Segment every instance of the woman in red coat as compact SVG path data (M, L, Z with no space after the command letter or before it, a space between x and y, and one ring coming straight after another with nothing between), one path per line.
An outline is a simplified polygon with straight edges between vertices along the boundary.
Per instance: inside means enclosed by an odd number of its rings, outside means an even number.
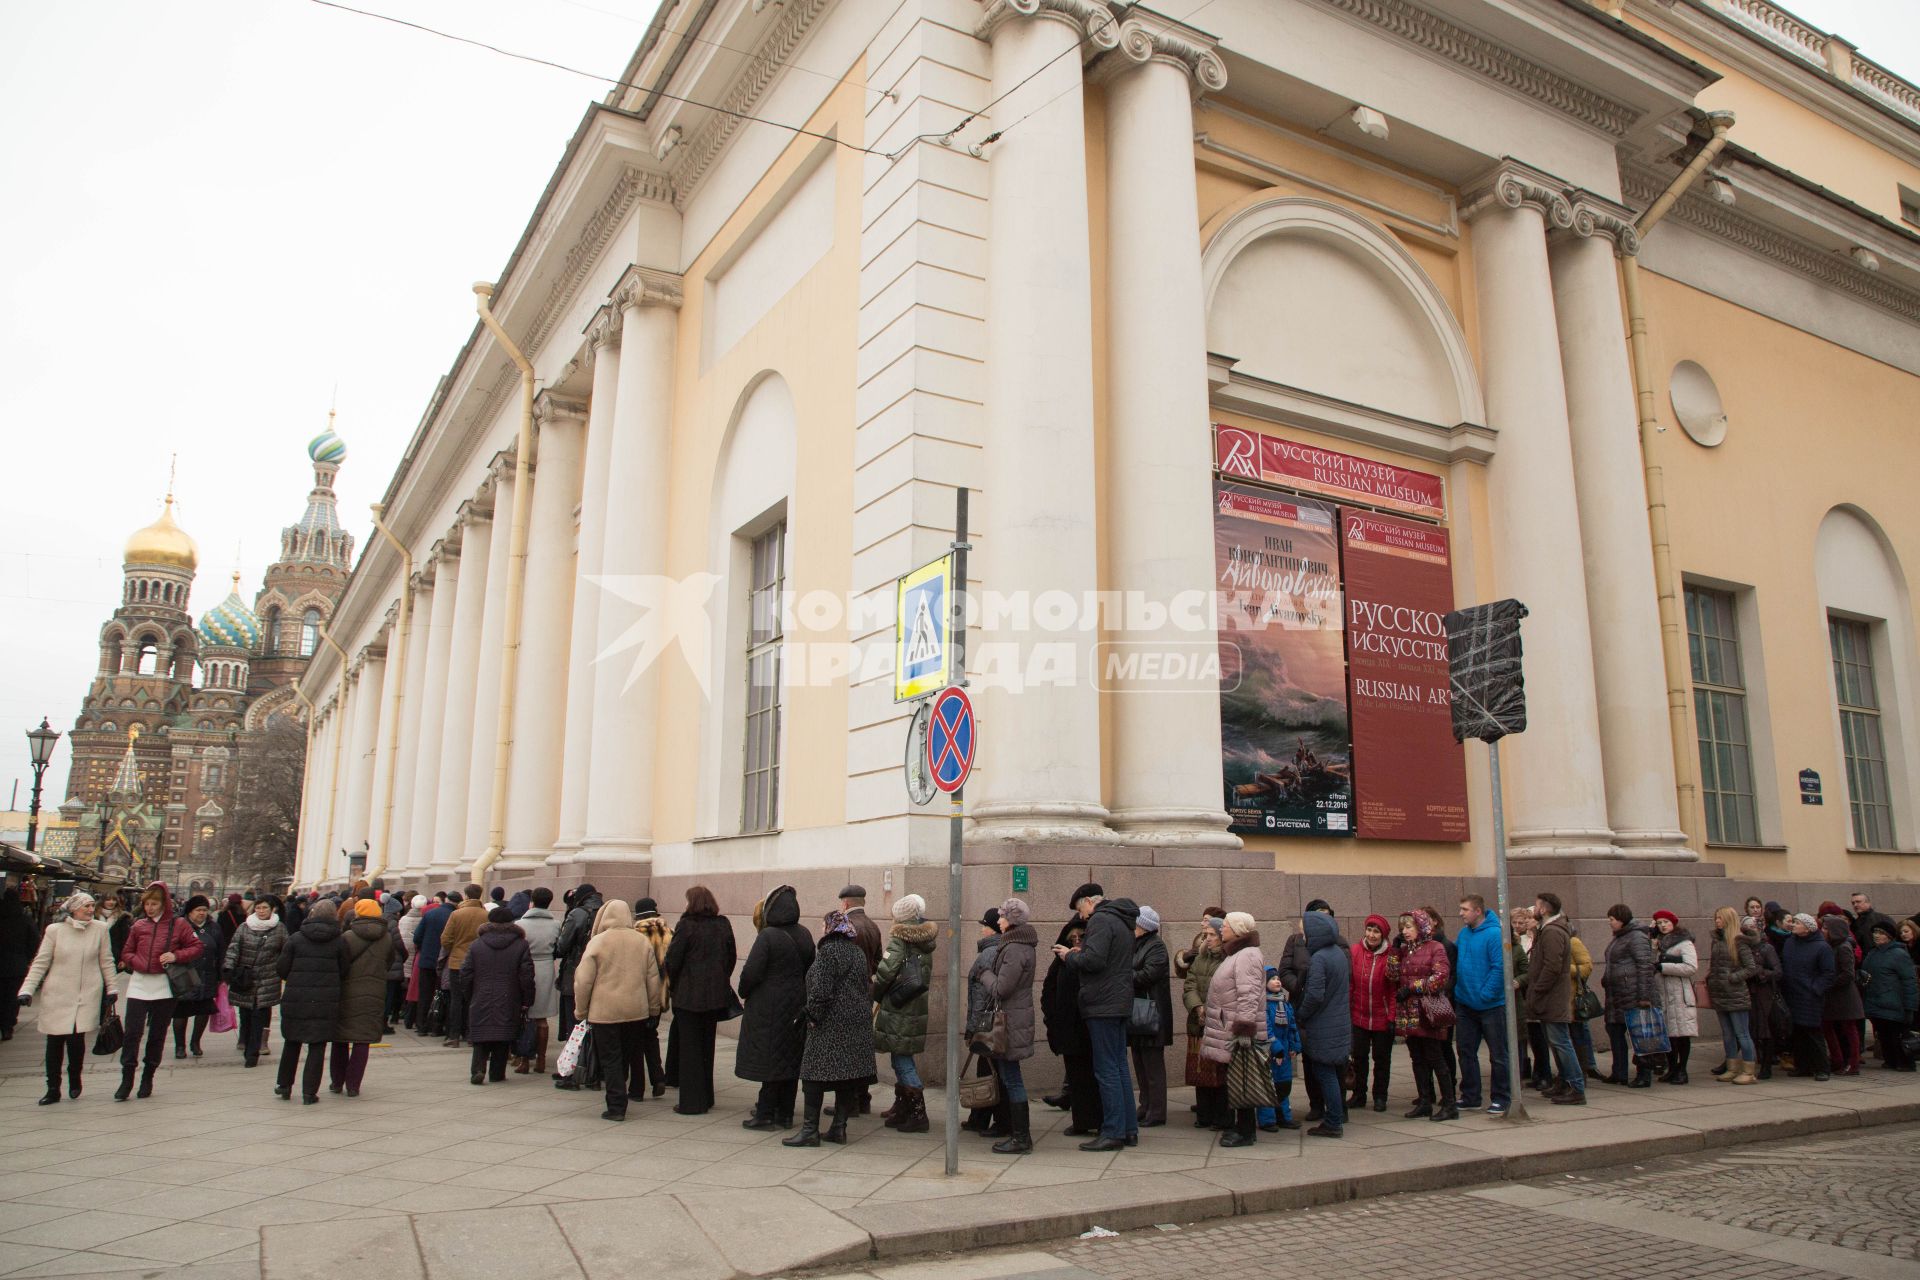
M1418 909L1399 916L1400 939L1394 951L1393 980L1396 985L1396 1029L1407 1038L1419 1100L1406 1114L1407 1118L1426 1116L1437 1122L1459 1118L1455 1095L1455 1074L1445 1051L1445 1038L1455 1021L1447 993L1450 969L1444 946L1435 939L1435 922L1427 911Z
M1375 1112L1386 1110L1394 1035L1395 987L1390 974L1393 952L1391 929L1385 917L1377 914L1366 917L1362 940L1351 945L1350 1003L1353 1038L1351 1061L1354 1082L1346 1105L1349 1112L1366 1107L1370 1058L1373 1066L1372 1100Z
M133 975L126 994L121 1084L114 1095L115 1101L124 1101L133 1093L136 1062L144 1065L137 1095L143 1099L151 1096L155 1074L163 1058L166 1035L177 1002L166 969L174 964L191 965L200 955L204 945L185 919L175 915L168 887L157 879L141 894L138 912L119 957L120 967ZM144 1060L140 1056L142 1032L146 1032Z

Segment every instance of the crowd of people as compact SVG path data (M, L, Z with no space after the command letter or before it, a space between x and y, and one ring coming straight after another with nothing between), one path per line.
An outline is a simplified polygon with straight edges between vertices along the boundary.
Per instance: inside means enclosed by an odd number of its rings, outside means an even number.
M1270 965L1252 915L1210 905L1192 941L1175 951L1162 937L1159 911L1089 883L1073 891L1069 918L1044 958L1027 902L1011 897L984 912L966 978L964 1126L1009 1156L1034 1149L1025 1066L1042 1043L1063 1061L1065 1084L1042 1103L1071 1113L1062 1132L1090 1152L1122 1150L1168 1119L1168 1054L1185 1022L1181 1082L1194 1088L1193 1121L1233 1148L1286 1128L1337 1139L1354 1111L1388 1109L1396 1040L1406 1043L1415 1095L1405 1117L1445 1122L1482 1107L1495 1117L1512 1107L1506 1003L1514 1001L1519 1078L1553 1105L1584 1106L1589 1086L1686 1085L1702 1007L1715 1013L1725 1056L1713 1078L1746 1086L1784 1071L1821 1080L1859 1074L1869 1045L1886 1069L1913 1072L1920 915L1894 920L1862 893L1804 914L1758 898L1717 910L1704 943L1664 908L1643 923L1625 903L1610 908L1598 992L1595 956L1550 891L1501 922L1478 894L1459 899L1454 936L1435 906L1369 916L1349 943L1325 900L1311 901ZM176 1058L203 1056L206 1031L231 1029L247 1069L272 1056L268 1035L277 1008L281 1042L275 1095L317 1104L324 1076L332 1093L360 1096L372 1046L404 1028L468 1052L471 1085L549 1073L558 1089L602 1091L604 1120L623 1121L631 1103L675 1089L677 1114L712 1110L718 1024L740 1018L734 1074L759 1086L744 1129L793 1132L785 1146L845 1143L849 1118L870 1113L881 1054L894 1080L885 1126L915 1134L931 1128L917 1057L926 1049L938 928L918 894L896 898L887 930L867 915L865 887L847 884L813 930L791 885L776 888L753 908L754 941L740 964L733 929L711 890L696 884L670 926L653 899L606 900L588 884L555 899L552 889L389 893L378 880L331 895L229 897L222 911L198 895L177 908L165 883L149 884L131 912L76 892L40 936L15 937L18 902L0 899L0 947L11 1016L30 1007L46 1040L47 1105L80 1096L88 1036L120 1033L118 1101L151 1096L171 1028ZM1590 1022L1602 1020L1610 1068L1600 1069ZM1307 1111L1294 1115L1295 1075L1304 1079Z

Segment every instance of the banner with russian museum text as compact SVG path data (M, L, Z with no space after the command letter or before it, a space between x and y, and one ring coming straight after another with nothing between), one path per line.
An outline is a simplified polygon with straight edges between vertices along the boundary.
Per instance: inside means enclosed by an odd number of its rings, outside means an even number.
M1438 521L1445 519L1445 487L1442 477L1238 427L1215 424L1215 467L1221 476L1259 481L1341 500L1352 500Z
M1233 831L1245 834L1350 835L1353 799L1336 510L1324 504L1215 480L1216 587L1220 620L1222 746L1225 802Z
M1463 749L1452 737L1448 648L1443 616L1453 608L1449 538L1444 528L1343 506L1338 512L1343 556L1344 618L1355 791L1355 834L1361 838L1456 842L1468 839L1468 804Z

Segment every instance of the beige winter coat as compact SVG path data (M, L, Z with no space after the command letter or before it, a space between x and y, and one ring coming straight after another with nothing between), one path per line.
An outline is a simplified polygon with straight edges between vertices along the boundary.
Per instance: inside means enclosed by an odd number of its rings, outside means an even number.
M631 909L624 901L607 901L595 919L594 934L582 954L573 977L576 1017L593 1025L644 1021L665 1011L663 979L654 948L647 936L635 929Z
M47 927L19 994L34 997L37 1030L46 1035L90 1034L100 1027L103 993L113 987L115 972L109 939L110 925L97 919L80 926L65 920Z

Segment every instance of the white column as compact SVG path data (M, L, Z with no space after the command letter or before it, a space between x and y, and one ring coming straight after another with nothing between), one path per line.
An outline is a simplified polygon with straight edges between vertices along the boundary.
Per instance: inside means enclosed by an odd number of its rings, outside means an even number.
M475 685L471 697L473 713L466 793L467 807L464 841L458 860L463 868L471 865L488 848L497 743L501 668L504 652L505 610L515 477L510 455L503 453L493 464L493 505L495 516L490 529L489 559L491 570L488 577L480 627L476 638L478 646Z
M352 726L343 762L348 781L343 825L336 828L336 844L346 849L349 855L358 853L374 833L370 826L379 728L383 703L382 688L386 663L384 650L363 650L358 662L359 670L354 692Z
M408 866L417 793L414 785L426 693L427 657L430 633L429 617L434 588L424 572L416 572L414 594L410 609L399 739L392 782L392 814L388 848L383 851L386 870L397 873Z
M405 870L411 873L422 871L433 862L436 849L436 826L440 793L440 773L451 676L450 665L454 615L462 562L458 547L444 542L436 551L429 566L434 579L425 625L427 639L420 716L416 731L417 745L410 787L414 795Z
M1071 600L1073 625L1058 631L1016 619L978 633L981 682L982 761L974 839L1112 842L1101 797L1099 698L1093 671L1094 619L1084 616L1084 603L1097 588L1093 427L1092 317L1082 72L1084 47L1112 48L1119 36L1111 11L1089 0L989 0L978 33L992 43L993 124L1012 126L989 150L986 394L987 442L982 589L1009 600ZM990 675L996 664L1020 684L1017 689Z
M369 851L364 870L369 871L381 861L384 852L379 846L387 837L385 826L385 808L387 797L387 781L394 762L393 719L396 699L401 692L401 672L384 661L386 655L393 655L397 664L399 654L394 647L398 606L398 601L385 614L385 621L377 639L383 655L380 692L375 729L366 838Z
M1572 233L1559 238L1550 253L1566 387L1592 641L1608 822L1620 851L1643 857L1692 858L1679 822L1658 607L1636 413L1615 252L1637 252L1637 240L1626 211L1583 195L1576 204Z
M1532 614L1523 626L1529 729L1502 742L1503 760L1513 776L1508 794L1509 842L1518 854L1614 857L1607 819L1593 661L1566 400L1546 244L1546 224L1571 225L1571 209L1554 180L1509 160L1469 187L1463 198L1472 231L1489 423L1500 433L1488 477L1496 590L1524 602Z
M575 510L581 500L586 404L548 390L536 399L537 473L531 497L525 588L512 724L515 748L511 759L502 871L527 870L544 865L557 836L566 721L567 675L575 578Z
M567 678L559 831L548 865L569 864L580 848L587 829L598 629L601 590L588 579L600 573L605 533L619 371L620 312L609 306L599 312L587 331L594 362L586 441L585 471L581 500Z
M614 292L622 326L608 492L619 496L607 504L600 573L629 579L664 574L673 359L681 294L678 276L632 267ZM642 671L628 687L633 658L630 649L593 665L595 687L587 829L580 856L584 860L648 859L651 853L658 694L657 670ZM640 607L614 591L600 590L596 653L605 653L641 615Z
M1100 64L1107 78L1107 158L1108 508L1109 588L1143 604L1140 614L1125 609L1116 638L1132 653L1150 653L1195 664L1158 679L1129 674L1109 679L1113 762L1112 826L1127 842L1239 848L1222 805L1217 639L1211 626L1214 568L1205 326L1191 105L1193 87L1218 91L1227 79L1210 37L1137 7L1120 29L1120 47Z
M478 746L475 741L475 706L486 599L489 593L492 508L487 500L476 500L463 505L460 567L449 648L447 689L442 731L431 866L436 874L451 875L466 854L470 765Z

